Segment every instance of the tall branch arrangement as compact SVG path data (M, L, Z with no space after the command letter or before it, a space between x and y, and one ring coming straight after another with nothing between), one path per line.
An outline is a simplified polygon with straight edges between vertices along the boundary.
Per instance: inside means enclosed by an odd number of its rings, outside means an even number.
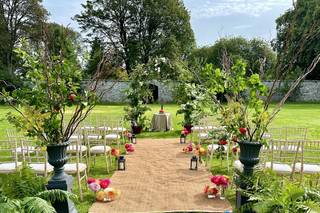
M298 43L294 47L290 49L290 53L285 60L282 59L286 57L279 57L276 72L276 77L273 82L271 88L268 88L262 83L260 74L253 74L247 77L246 70L246 63L239 61L233 63L229 59L227 53L224 53L222 61L223 63L223 69L214 69L211 64L206 65L201 71L194 69L189 69L193 74L195 79L200 87L204 87L208 93L214 106L220 117L221 124L226 126L228 131L240 140L257 141L263 142L263 135L268 131L268 127L279 112L284 104L293 92L306 77L308 75L315 70L320 61L320 54L314 58L309 66L305 68L304 72L294 80L289 89L273 110L270 110L270 105L272 102L272 98L276 91L277 87L285 78L288 73L292 71L293 65L298 57L303 57L302 50L309 40L320 33L316 28L312 28L303 35ZM216 98L219 93L225 94L227 100L227 104L223 104ZM263 61L261 61L261 74L263 74ZM283 55L287 51L283 51Z
M86 90L81 86L82 76L81 67L65 58L62 53L57 56L51 56L47 48L43 48L41 52L30 54L20 48L15 50L16 54L22 59L24 73L21 77L24 84L21 88L17 88L12 92L8 92L4 90L0 93L0 98L6 103L14 109L15 113L9 112L6 117L11 123L28 136L38 138L39 145L56 144L62 143L68 141L80 124L87 117L94 107L100 96L96 93L100 73L107 60L104 58L97 68L97 72L89 83L88 90Z

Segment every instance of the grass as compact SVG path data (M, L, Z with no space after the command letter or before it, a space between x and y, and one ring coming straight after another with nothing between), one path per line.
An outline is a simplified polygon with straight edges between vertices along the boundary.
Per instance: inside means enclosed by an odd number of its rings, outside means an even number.
M272 124L271 127L278 127L282 126L291 127L306 127L317 133L320 128L320 104L314 103L289 103L291 104L286 104ZM145 132L138 136L141 138L166 138L179 137L181 129L180 123L182 120L182 115L175 115L179 105L173 104L166 104L164 107L165 111L171 113L172 117L172 126L174 130L169 132ZM91 117L100 117L119 118L124 115L123 109L124 105L118 105L98 105L91 114ZM115 164L110 173L107 174L103 158L97 158L97 163L95 167L91 169L89 176L99 178L111 177L115 169ZM6 138L5 129L12 128L5 118L6 113L10 111L9 106L0 106L0 140ZM84 201L76 203L79 212L88 212L88 210L94 201L93 193L88 190L84 187L85 191L84 196ZM226 171L226 165L220 166L220 160L215 159L213 162L212 172L216 174L226 174L230 175L232 173ZM146 112L148 119L151 120L152 114L158 112L160 105L154 104L150 105L151 111ZM231 198L231 202L234 202L234 191L231 191L228 198ZM77 193L76 183L75 185L75 192Z

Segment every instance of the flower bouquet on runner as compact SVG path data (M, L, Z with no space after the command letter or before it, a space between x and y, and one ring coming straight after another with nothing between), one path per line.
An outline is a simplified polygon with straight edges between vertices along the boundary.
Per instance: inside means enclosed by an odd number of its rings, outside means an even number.
M211 181L215 187L216 186L219 190L219 198L223 200L225 199L225 191L229 185L229 177L224 175L216 175L211 177Z
M195 146L194 143L190 142L187 146L182 149L183 152L187 154L192 153L194 149Z
M113 188L110 188L109 186L111 182L110 179L102 179L88 178L87 183L90 190L96 193L96 200L100 202L108 202L112 201L116 199L120 196L120 191Z
M131 143L126 143L125 146L126 152L127 154L132 153L135 151L135 148L133 144Z

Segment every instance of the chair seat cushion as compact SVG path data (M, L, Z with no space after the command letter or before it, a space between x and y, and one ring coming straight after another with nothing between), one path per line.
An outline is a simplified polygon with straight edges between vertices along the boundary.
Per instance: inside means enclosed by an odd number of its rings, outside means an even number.
M102 136L98 135L89 135L86 137L90 140L97 140L102 139Z
M30 153L34 153L36 149L34 148L36 147L30 146L26 147L18 147L13 150L14 153L14 150L17 154L28 153L28 152Z
M111 147L109 146L105 146L101 145L99 146L94 146L90 148L90 153L97 154L107 153L107 152L111 151Z
M111 130L115 131L120 132L125 132L127 129L123 127L116 127Z
M120 135L116 134L109 134L105 135L105 138L111 140L113 140L120 139Z
M243 172L243 164L239 161L241 160L237 160L233 162L235 163L233 165L235 170L237 170L241 172Z
M209 139L209 134L207 133L199 133L198 137L200 138L198 139Z
M83 127L79 128L82 130L93 130L96 128L92 126L85 126Z
M97 128L98 130L103 131L108 131L112 130L111 127L105 126L101 126Z
M67 148L67 152L70 153L76 153L77 149L77 146L75 145L69 145ZM86 152L87 151L87 147L83 145L82 145L78 147L79 150L77 151Z
M282 163L273 163L273 167L272 170L279 174L290 174L292 171L292 169L290 165ZM271 162L266 162L265 166L266 168L270 168L271 170Z
M11 173L15 171L16 169L16 163L14 162L10 162L6 163L0 163L0 173L4 174L9 173ZM20 167L22 164L22 162L17 162L17 167Z
M64 165L64 171L69 174L72 174L77 173L77 164L75 163L68 163ZM79 172L81 172L85 171L87 167L86 164L82 163L80 163L78 164L79 170Z
M44 174L45 172L45 164L43 163L29 163L28 166L37 174ZM47 171L48 173L53 171L53 166L52 166L48 163L46 164L47 168Z
M303 166L303 173L310 174L320 173L320 165L314 164L308 164L304 163ZM301 170L301 163L296 163L295 168L295 172L300 172Z
M72 135L69 139L71 141L75 141L79 139L82 140L83 139L83 135L78 135L80 136L76 135Z

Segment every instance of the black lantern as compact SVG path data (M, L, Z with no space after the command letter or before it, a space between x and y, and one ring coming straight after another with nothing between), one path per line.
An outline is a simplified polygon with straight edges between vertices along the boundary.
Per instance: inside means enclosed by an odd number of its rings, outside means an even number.
M125 170L126 168L125 164L126 160L124 156L119 156L118 161L118 170Z
M180 137L180 144L186 143L186 135L185 134L181 134Z
M131 141L132 144L136 144L137 143L137 139L135 134L132 134Z
M191 159L190 164L190 170L197 170L198 168L198 160L197 156L193 156Z

